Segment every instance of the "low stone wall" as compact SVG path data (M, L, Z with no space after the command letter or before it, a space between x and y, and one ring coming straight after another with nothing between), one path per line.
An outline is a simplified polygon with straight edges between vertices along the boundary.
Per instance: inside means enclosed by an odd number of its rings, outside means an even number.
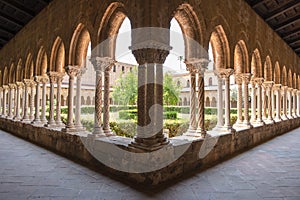
M232 133L226 133L203 139L182 136L171 138L169 145L159 151L150 153L144 153L130 147L131 139L117 136L113 136L108 138L95 138L86 132L78 133L66 133L59 130L40 127L7 119L0 118L0 129L4 130L70 158L81 161L102 171L104 170L109 175L113 174L122 179L126 179L141 184L152 185L156 185L181 176L194 170L206 167L210 165L215 164L236 153L242 151L266 141L276 136L280 135L300 126L300 118L279 122Z

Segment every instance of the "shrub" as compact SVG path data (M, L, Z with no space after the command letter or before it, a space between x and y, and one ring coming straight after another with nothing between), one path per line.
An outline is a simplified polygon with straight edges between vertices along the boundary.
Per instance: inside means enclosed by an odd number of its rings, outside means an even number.
M171 111L167 112L164 112L163 114L163 118L166 119L177 119L177 112L175 111Z
M137 110L135 109L133 110L123 110L119 111L119 118L122 119L126 120L131 119L137 119Z

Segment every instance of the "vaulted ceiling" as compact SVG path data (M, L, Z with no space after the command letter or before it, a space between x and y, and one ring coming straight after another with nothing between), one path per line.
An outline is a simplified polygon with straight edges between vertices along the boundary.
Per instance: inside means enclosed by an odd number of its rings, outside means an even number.
M256 12L259 15L265 20L274 31L278 33L278 34L298 55L300 58L300 0L245 0ZM53 0L0 0L0 49L10 40L32 19L44 8Z

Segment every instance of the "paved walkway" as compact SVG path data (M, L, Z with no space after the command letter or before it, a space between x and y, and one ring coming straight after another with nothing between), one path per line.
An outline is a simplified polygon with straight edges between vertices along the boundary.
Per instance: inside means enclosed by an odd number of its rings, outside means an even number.
M62 157L2 131L0 131L0 200L17 199L111 199L115 200L120 199L168 199L172 200L209 199L219 199L223 200L228 199L248 200L265 199L275 200L280 199L300 200L300 128L289 133L274 139L249 151L203 172L182 180L177 183L157 191L151 191L143 189L138 189L116 181L93 171Z

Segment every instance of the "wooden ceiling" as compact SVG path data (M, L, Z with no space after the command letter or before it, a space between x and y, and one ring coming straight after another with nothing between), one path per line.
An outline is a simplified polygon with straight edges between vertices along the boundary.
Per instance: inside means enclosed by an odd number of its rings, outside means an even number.
M300 0L245 0L256 12L259 15L267 22L272 29L278 33L278 34L296 53L300 58ZM45 7L53 0L0 0L0 49L10 40L33 18Z
M263 18L266 23L268 23L271 28L294 50L296 54L300 57L300 0L245 0L255 11L259 15Z

